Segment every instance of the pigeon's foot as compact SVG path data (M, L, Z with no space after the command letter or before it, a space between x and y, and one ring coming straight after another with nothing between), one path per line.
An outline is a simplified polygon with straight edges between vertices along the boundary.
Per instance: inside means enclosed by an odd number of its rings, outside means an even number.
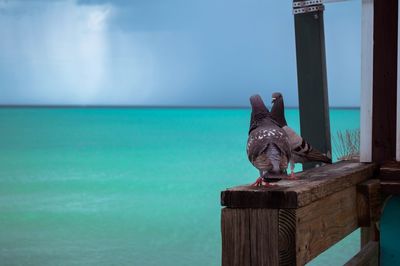
M287 179L290 180L298 180L298 178L295 174L294 172L291 172L290 176L287 176Z
M272 184L270 183L265 181L262 177L260 177L252 184L251 185L251 186L262 187L271 187L276 186L278 185Z

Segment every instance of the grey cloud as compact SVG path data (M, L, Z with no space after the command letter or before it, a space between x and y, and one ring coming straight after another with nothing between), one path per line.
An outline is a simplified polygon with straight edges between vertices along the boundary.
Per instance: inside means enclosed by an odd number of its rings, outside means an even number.
M270 91L283 91L288 106L297 104L296 66L293 21L290 1L271 1L259 0L245 1L213 0L143 0L137 1L73 0L57 1L35 0L31 1L9 1L19 5L9 9L7 14L0 13L0 82L3 88L0 95L0 103L79 103L86 104L107 103L172 105L248 105L248 96L256 92L268 97ZM357 105L359 96L359 53L360 45L359 26L360 15L352 11L359 5L352 3L348 14L341 9L328 8L326 12L326 33L330 105ZM87 31L88 19L96 17L109 6L111 11L104 28L100 33ZM344 88L355 92L348 94L346 103L340 96ZM338 14L344 16L338 24L337 19ZM347 38L337 38L338 34Z

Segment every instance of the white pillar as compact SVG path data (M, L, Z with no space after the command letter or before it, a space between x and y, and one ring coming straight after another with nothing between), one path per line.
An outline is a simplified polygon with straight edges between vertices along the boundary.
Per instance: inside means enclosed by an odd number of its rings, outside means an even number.
M373 30L374 0L362 0L362 30L361 39L362 43L361 56L361 95L360 118L360 162L372 162L372 108L373 100L372 96L373 90Z

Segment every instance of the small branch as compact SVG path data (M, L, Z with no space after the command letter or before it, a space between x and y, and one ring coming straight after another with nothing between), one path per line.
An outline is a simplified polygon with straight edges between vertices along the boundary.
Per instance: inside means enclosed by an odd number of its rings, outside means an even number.
M355 158L359 158L360 140L360 129L355 129L353 130L337 131L337 136L333 138L333 142L335 149L335 154L339 161L342 160L350 160Z

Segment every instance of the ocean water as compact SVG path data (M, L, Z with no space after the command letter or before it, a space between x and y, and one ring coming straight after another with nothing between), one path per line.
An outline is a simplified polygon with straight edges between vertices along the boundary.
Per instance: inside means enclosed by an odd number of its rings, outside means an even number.
M134 109L58 108L54 109L38 108L0 108L0 265L175 265L220 265L221 255L220 222L220 191L228 187L254 182L258 173L247 160L245 151L250 109ZM356 232L309 264L318 265L341 265L358 250L358 236ZM359 128L359 109L332 109L330 113L332 136L339 130ZM289 125L299 130L298 109L287 109L286 114Z

